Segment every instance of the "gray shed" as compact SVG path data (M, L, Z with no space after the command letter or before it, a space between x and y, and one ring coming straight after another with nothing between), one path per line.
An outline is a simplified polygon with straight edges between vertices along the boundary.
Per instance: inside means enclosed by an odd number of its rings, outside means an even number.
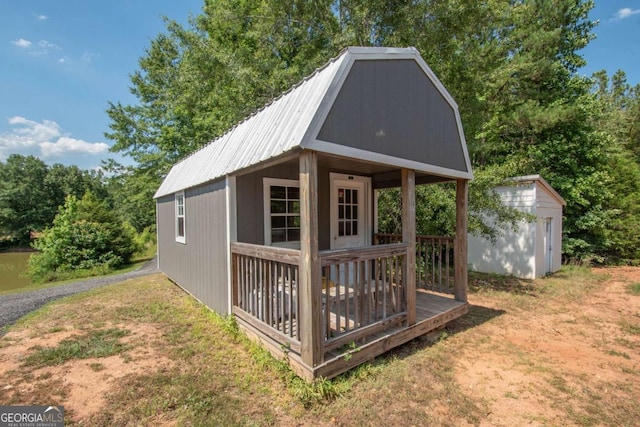
M468 181L472 173L457 105L415 48L374 48L352 47L258 112L173 167L156 193L159 267L171 279L217 313L235 315L241 328L279 357L287 357L296 372L306 378L331 377L466 313L466 221ZM415 223L415 185L451 181L457 182L457 237L425 238L416 246ZM379 236L374 233L374 190L401 186L404 207L402 236ZM431 262L445 252L452 265ZM346 345L358 341L358 350Z
M521 278L534 279L558 271L561 267L562 229L562 210L566 202L539 174L509 178L507 185L500 186L495 189L504 204L529 214L535 215L536 220L532 222L521 222L516 230L504 229L494 245L490 240L470 234L468 238L468 260L470 269L475 271L511 275Z

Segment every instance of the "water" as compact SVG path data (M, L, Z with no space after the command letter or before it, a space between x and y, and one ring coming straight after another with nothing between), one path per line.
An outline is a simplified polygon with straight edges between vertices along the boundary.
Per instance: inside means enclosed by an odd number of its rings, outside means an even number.
M31 283L30 279L20 276L26 271L27 265L27 261L32 252L0 252L0 292L19 289L27 286Z

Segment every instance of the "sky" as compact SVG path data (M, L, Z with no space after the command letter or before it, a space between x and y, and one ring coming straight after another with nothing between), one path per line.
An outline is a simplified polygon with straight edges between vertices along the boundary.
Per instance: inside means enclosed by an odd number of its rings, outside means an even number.
M100 167L101 161L110 158L128 164L130 160L108 150L112 143L103 134L109 131L109 119L105 111L109 102L131 104L137 101L129 92L130 75L138 69L138 61L154 37L164 30L163 16L185 24L189 16L200 14L203 0L114 0L104 1L82 0L0 0L0 163L11 154L36 155L48 164L59 163L90 169ZM589 76L597 70L606 69L610 75L619 69L625 70L630 85L640 84L640 0L597 0L589 18L600 21L594 32L597 38L580 52L588 63L579 73Z

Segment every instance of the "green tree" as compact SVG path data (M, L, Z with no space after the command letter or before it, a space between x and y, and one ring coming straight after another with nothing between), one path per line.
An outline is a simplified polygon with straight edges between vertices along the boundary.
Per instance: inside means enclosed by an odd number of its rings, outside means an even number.
M626 74L619 69L610 79L604 70L594 74L592 91L598 110L591 114L590 121L609 147L610 154L608 158L610 179L607 183L607 191L611 194L609 218L602 230L604 244L600 253L609 261L625 261L640 259L640 237L637 232L640 222L640 157L638 133L640 114L640 104L639 100L640 86L632 87L627 83Z
M617 171L612 165L627 150L640 154L639 88L629 88L621 74L614 77L615 98L626 105L614 108L620 119L605 133L592 117L601 115L602 104L594 98L590 80L577 74L585 63L579 52L591 41L594 24L587 16L594 3L590 0L489 0L481 2L466 0L351 0L306 2L293 0L234 0L227 2L207 0L201 13L186 28L168 20L167 31L156 38L140 61L140 69L132 77L132 91L139 101L137 105L110 104L111 131L107 136L115 141L115 149L131 156L141 166L132 174L145 176L145 183L156 188L162 176L174 162L222 133L349 45L415 45L459 104L476 179L470 187L470 230L495 237L496 230L485 225L484 218L497 215L500 225L514 224L523 216L502 207L492 188L510 176L540 173L567 199L564 253L569 258L597 258L630 255L630 246L610 231L630 229L635 223L634 216L622 212L635 212L636 200L617 184L620 179L634 175L634 161ZM420 230L450 232L453 222L451 188L445 185L420 188L417 215ZM382 197L384 228L396 229L397 199Z
M42 230L51 223L58 206L50 198L45 183L48 172L47 164L33 156L23 156L14 154L9 156L4 164L0 163L0 234L12 237L22 243L28 243L30 239L30 232Z
M188 28L167 20L167 31L155 38L139 62L140 69L131 76L131 92L139 100L135 106L110 103L107 113L111 119L110 132L105 135L116 142L112 149L125 153L134 159L142 170L153 170L163 174L175 162L221 134L315 68L325 62L330 51L326 25L331 25L331 2L279 1L254 1L235 0L227 2L206 1L201 15L193 19Z
M57 163L50 167L41 160L33 156L24 156L15 154L10 156L4 164L0 162L0 235L10 236L24 244L29 242L30 231L40 231L51 224L59 206L63 204L66 196L71 195L81 197L87 191L92 191L101 198L107 198L106 191L103 184L103 178L99 173L80 170L77 166L65 166Z
M137 248L134 242L135 233L131 226L122 223L104 201L98 200L92 193L87 192L80 201L73 195L68 196L54 219L52 227L46 229L41 237L32 245L40 252L31 256L29 260L28 274L35 281L60 278L67 274L84 270L92 273L107 271L130 261Z
M131 224L139 234L146 228L155 227L155 204L153 198L159 179L159 175L153 171L130 167L126 167L110 159L110 161L103 164L103 168L108 176L106 180L106 189L110 206L122 221Z

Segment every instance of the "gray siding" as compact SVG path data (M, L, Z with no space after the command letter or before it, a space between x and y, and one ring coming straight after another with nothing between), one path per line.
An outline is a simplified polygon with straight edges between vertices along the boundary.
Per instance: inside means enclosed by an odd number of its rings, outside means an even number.
M298 164L286 163L236 177L237 223L237 237L239 242L258 244L264 245L264 216L263 177L299 180Z
M218 313L228 314L228 286L227 265L228 247L226 227L226 192L224 179L185 191L185 225L186 245L175 241L175 211L174 194L157 199L158 245L160 270L203 303Z
M264 210L263 187L263 177L299 180L298 164L286 163L273 167L266 168L249 174L236 177L237 223L237 237L240 242L264 245ZM318 203L319 207L319 250L330 249L330 212L329 169L319 168L319 175Z
M361 60L354 63L316 139L369 151L461 171L468 172L454 110L437 89L414 60Z

